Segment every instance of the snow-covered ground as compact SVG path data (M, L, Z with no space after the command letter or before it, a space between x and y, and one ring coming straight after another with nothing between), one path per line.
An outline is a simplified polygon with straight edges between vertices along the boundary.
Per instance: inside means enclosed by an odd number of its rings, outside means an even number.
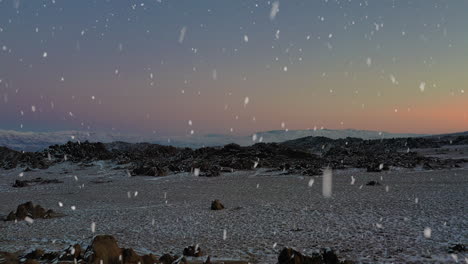
M200 178L186 173L159 178L147 177L129 177L124 170L112 170L112 164L106 163L81 169L78 165L62 164L43 171L25 172L22 180L38 177L60 179L65 183L32 186L24 188L14 188L10 186L19 177L20 169L0 172L0 214L5 215L27 200L68 215L62 218L35 221L31 224L24 222L0 222L0 251L27 251L34 248L61 250L75 241L87 246L95 234L114 234L122 247L131 247L140 253L152 252L158 254L166 253L181 254L184 247L197 244L210 255L230 259L240 259L260 263L275 263L280 249L286 246L295 248L309 254L324 246L335 249L341 257L366 263L444 263L467 262L467 253L450 255L447 248L453 243L468 243L468 208L467 204L468 168L438 171L402 170L379 173L369 173L358 170L333 171L332 197L322 197L322 177L282 176L262 170L232 173L213 178ZM220 211L210 211L210 202L219 198L228 209ZM365 186L370 179L381 182L382 186ZM96 222L96 233L92 233L91 224ZM99 179L106 183L92 183Z

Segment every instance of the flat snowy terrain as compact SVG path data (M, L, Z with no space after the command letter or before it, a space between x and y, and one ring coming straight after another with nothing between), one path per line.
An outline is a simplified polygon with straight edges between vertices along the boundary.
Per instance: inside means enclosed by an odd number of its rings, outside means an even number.
M128 177L125 170L113 170L113 164L96 162L96 166L83 168L67 162L42 171L25 172L23 177L19 177L21 170L0 171L0 214L5 216L20 204L29 201L65 214L65 217L44 220L38 219L31 224L24 222L0 222L0 251L28 251L35 248L60 250L75 242L87 246L95 234L114 234L122 247L131 247L140 253L152 252L156 254L170 253L181 254L185 246L198 244L209 255L219 258L245 260L254 263L275 263L279 252L284 247L293 247L308 255L324 246L335 249L340 257L367 263L444 263L467 262L467 253L449 254L448 247L455 243L468 243L468 168L432 171L394 169L388 172L370 173L357 170L333 171L332 197L326 199L322 194L322 177L286 176L260 169L256 171L237 172L213 178L201 178L186 173L164 177ZM36 177L61 179L64 183L15 188L10 185L17 179L32 179ZM213 199L220 199L227 209L220 211L209 210ZM380 182L382 186L365 186L371 179ZM91 225L96 222L96 232L92 234Z

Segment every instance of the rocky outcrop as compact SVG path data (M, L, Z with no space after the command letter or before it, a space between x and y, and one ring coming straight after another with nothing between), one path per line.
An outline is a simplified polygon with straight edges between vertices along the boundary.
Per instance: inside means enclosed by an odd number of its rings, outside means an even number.
M35 205L31 202L26 202L26 203L19 205L15 211L10 212L10 213L5 220L8 221L20 220L24 220L27 216L28 217L32 219L47 219L60 216L62 215L56 213L52 210L47 210L43 208L43 207L39 205Z
M425 157L415 152L410 152L409 149L421 147L438 147L449 144L467 144L468 136L454 136L441 138L432 137L418 138L407 138L372 140L365 140L356 138L332 139L321 137L308 137L282 143L258 143L251 146L241 146L234 143L219 147L206 147L197 149L181 148L145 143L133 144L118 142L108 144L84 142L69 142L63 145L54 145L41 152L19 152L0 146L0 168L11 169L21 165L30 168L46 168L53 164L68 161L80 163L84 166L91 166L93 161L102 160L113 160L129 169L132 175L158 176L165 176L171 173L190 172L197 168L200 172L197 176L211 177L218 176L223 172L231 172L235 170L250 170L258 168L269 168L280 171L284 174L321 175L323 167L329 167L333 169L360 168L366 169L370 172L379 172L393 167L412 168L422 165L424 169L439 169L459 167L461 163L468 162L464 159L443 159L432 157Z

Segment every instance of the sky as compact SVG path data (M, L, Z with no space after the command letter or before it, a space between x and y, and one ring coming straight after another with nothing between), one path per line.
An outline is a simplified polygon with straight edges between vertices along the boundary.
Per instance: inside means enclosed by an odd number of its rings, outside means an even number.
M69 130L102 131L148 135L176 136L198 134L246 134L265 130L326 128L333 129L357 129L409 133L444 133L468 130L468 0L367 0L288 0L272 1L230 0L82 0L0 0L0 129L23 131L52 131Z

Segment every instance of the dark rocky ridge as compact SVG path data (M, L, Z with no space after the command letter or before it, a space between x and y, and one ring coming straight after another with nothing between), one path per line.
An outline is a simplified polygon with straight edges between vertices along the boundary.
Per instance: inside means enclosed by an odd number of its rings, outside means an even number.
M10 169L20 166L43 169L60 162L69 161L86 165L99 160L112 160L129 170L132 175L163 176L173 173L184 172L193 172L199 176L216 177L222 172L230 172L234 170L249 170L259 167L281 170L286 174L318 175L322 173L321 169L327 167L334 169L355 168L363 168L371 172L377 172L395 167L412 168L420 166L426 169L437 169L458 167L462 163L468 161L463 159L444 159L423 156L410 150L414 148L439 148L445 145L468 144L468 136L464 135L455 136L372 140L365 140L356 138L332 139L321 137L308 137L280 143L258 143L251 146L240 146L236 144L229 144L222 147L208 147L196 149L182 148L145 143L139 143L135 144L120 142L109 143L69 142L63 145L54 145L41 152L19 152L0 146L0 167Z

